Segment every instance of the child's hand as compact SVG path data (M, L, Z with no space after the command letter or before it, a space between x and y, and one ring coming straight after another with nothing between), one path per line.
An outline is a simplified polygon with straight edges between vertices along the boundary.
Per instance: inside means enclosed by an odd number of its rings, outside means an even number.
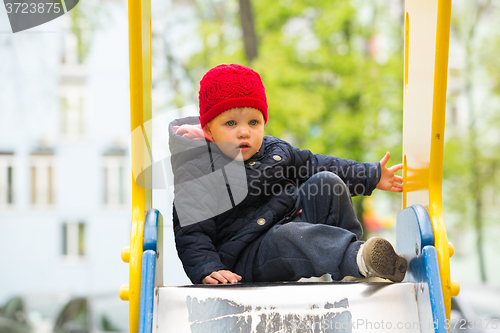
M213 272L209 275L205 277L202 281L203 284L216 284L223 283L221 284L232 283L236 283L242 279L242 277L228 270L218 270L220 271L215 271Z
M376 187L378 189L387 191L398 192L402 192L403 188L402 184L403 180L401 176L394 175L395 173L403 168L403 164L398 164L391 167L387 169L386 165L390 157L390 153L388 151L380 162L381 168L381 175L380 180Z

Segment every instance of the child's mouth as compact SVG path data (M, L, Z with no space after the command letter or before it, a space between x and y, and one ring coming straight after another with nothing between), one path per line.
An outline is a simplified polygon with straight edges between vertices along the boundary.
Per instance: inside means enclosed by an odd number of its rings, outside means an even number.
M241 152L245 152L249 150L250 149L250 145L246 144L241 144L240 146L239 144L239 148Z

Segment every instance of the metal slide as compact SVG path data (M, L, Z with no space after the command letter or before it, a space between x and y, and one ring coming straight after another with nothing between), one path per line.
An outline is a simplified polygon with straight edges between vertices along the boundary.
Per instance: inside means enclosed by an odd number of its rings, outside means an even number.
M404 179L403 210L398 214L396 250L407 258L409 266L405 281L396 284L366 279L348 283L301 283L245 284L218 286L163 286L162 273L162 241L163 221L160 213L151 207L151 142L147 140L151 122L151 11L150 0L129 0L131 95L133 209L132 213L131 245L122 251L122 259L130 265L130 282L120 288L120 298L129 301L130 332L201 332L205 333L238 332L448 332L446 322L450 312L450 297L458 294L459 284L450 280L449 259L453 254L453 246L448 243L442 212L442 169L451 0L405 0L405 15L404 123L403 128Z
M150 332L201 332L205 333L234 332L262 333L267 332L365 332L369 331L422 332L446 332L446 318L439 274L439 270L432 226L427 211L421 206L415 205L398 213L397 234L397 251L408 259L409 269L404 283L379 282L382 279L366 279L349 283L326 283L322 282L304 283L265 283L207 286L200 285L171 287L162 286L161 280L155 278L156 264L162 261L156 259L157 253L161 255L161 247L155 245L156 237L154 233L161 224L161 215L154 208L147 213L145 228L139 332L143 333Z

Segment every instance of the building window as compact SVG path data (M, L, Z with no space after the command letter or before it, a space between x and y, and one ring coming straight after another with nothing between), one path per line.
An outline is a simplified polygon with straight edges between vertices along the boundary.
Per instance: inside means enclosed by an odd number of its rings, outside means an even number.
M83 138L85 134L86 94L86 88L82 85L73 85L61 83L60 90L60 116L61 132L64 138L70 140L77 140Z
M13 207L14 203L13 182L13 154L11 153L0 152L0 210L5 210Z
M43 152L39 153L33 153L31 156L31 202L34 207L39 208L48 208L54 205L54 155L50 152Z
M62 253L63 257L71 259L82 259L85 255L85 223L81 222L67 222L62 224Z
M67 17L61 18L61 22L63 26L65 31L62 36L63 37L62 42L63 47L61 61L62 65L77 65L80 63L78 55L78 39L76 35L71 32L71 19Z
M71 20L65 16L60 19L66 31L62 34L63 40L63 49L61 61L59 84L60 129L63 139L72 141L82 139L86 133L86 119L88 103L87 76L88 78L86 66L82 62L80 58L79 45L79 40L77 36L71 32L72 26Z
M125 155L125 153L120 151L121 152L113 152L105 154L103 158L103 203L106 208L111 209L124 208L126 204L126 194L125 187L127 176L128 159Z

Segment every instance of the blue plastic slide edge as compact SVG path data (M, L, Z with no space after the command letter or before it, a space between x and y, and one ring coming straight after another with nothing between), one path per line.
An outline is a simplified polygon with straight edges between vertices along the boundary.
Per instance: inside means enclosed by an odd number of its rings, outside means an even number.
M155 278L156 258L157 230L159 211L155 209L151 209L146 213L143 238L143 246L144 250L142 259L141 282L140 308L139 313L139 333L152 333L154 298Z
M144 229L143 240L143 251L150 250L156 251L157 239L157 231L158 219L159 211L155 209L150 209L146 214Z
M423 253L428 286L430 297L434 327L435 333L448 333L447 326L444 300L442 292L439 268L436 248L433 246L425 246L422 251Z
M147 250L143 252L142 261L141 288L139 319L139 333L151 333L153 328L153 316L154 294L154 280L156 260L156 252L152 250Z
M418 256L421 252L422 248L428 245L434 245L434 234L432 224L427 211L422 205L414 205L400 211L397 215L397 242L396 247L399 254L407 255L411 257ZM418 253L416 253L414 245L418 245Z
M419 205L413 205L408 208L412 209L416 216L420 230L421 242L421 246L422 248L428 245L434 245L434 233L431 220L427 211L423 206Z
M422 249L426 246L434 246L434 237L433 230L429 215L424 207L419 205L414 205L399 212L397 216L396 241L396 249L397 253L403 255L407 260L409 264L408 270L404 282L426 283L425 270L425 266L423 260Z

